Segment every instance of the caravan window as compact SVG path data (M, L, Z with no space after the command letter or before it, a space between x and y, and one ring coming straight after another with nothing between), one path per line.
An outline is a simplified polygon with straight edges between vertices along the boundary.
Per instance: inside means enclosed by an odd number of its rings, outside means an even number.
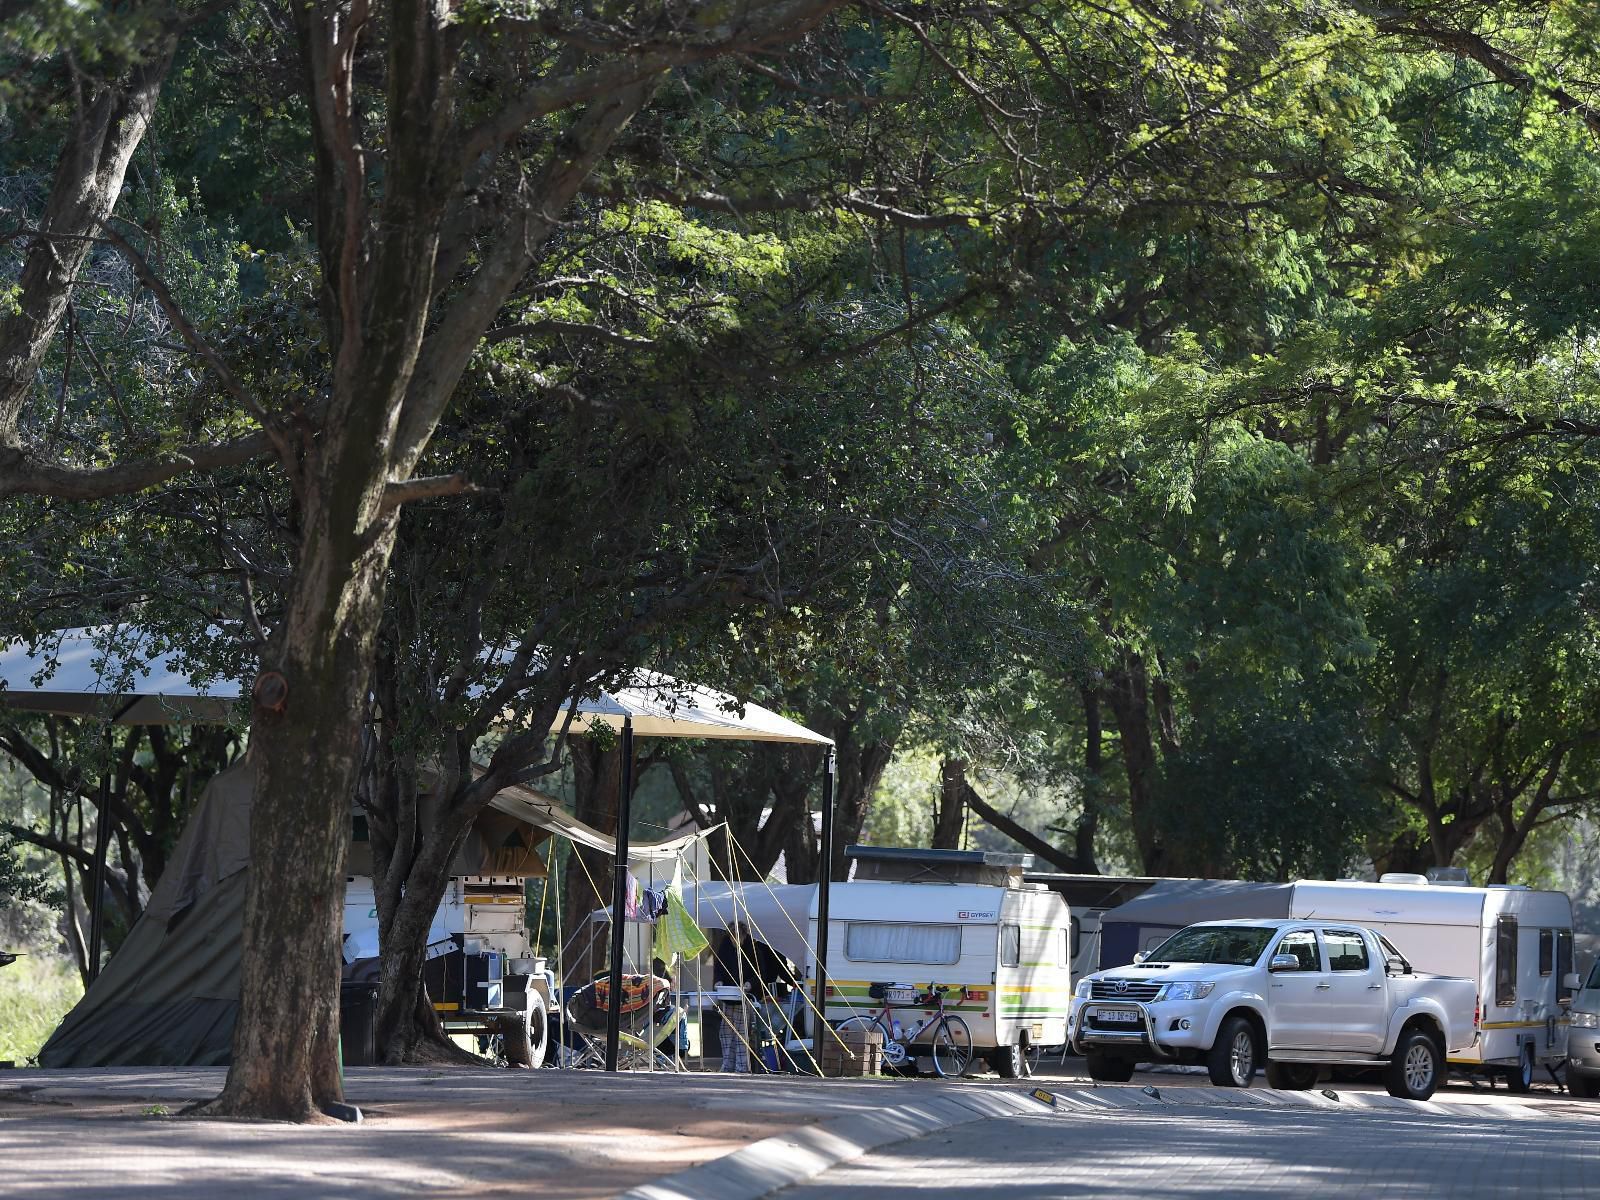
M1556 972L1558 976L1557 997L1559 1001L1569 1000L1573 993L1565 984L1567 976L1573 972L1573 936L1571 930L1556 930Z
M1540 929L1539 934L1539 973L1542 978L1552 974L1554 967L1554 931L1549 929Z
M1495 1004L1499 1007L1512 1006L1516 1001L1518 923L1515 917L1501 916L1497 920L1496 937L1495 985Z
M1066 932L1066 955L1062 965L1070 965L1076 961L1081 947L1081 928L1079 920L1076 916L1071 916L1069 928Z
M1000 965L1008 967L1018 966L1020 962L1020 926L1013 924L1003 924L1000 928Z
M845 958L854 961L944 965L954 964L959 960L961 948L961 927L957 925L901 924L882 922L850 922L847 927L845 945Z

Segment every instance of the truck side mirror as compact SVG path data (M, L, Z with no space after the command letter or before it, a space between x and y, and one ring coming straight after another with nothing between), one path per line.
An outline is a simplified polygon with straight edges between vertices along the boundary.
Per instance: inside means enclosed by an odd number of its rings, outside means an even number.
M1563 990L1575 992L1582 989L1582 982L1580 976L1576 973L1570 972L1563 976L1561 985Z
M1269 972L1277 972L1298 971L1300 967L1300 961L1294 954L1274 954L1271 959L1269 965Z
M1398 955L1391 955L1386 958L1385 963L1386 975L1401 975L1410 973L1411 967L1408 961Z

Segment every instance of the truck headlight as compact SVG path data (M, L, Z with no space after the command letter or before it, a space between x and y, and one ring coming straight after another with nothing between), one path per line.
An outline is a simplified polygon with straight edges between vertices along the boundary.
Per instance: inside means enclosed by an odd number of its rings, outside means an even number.
M1173 982L1164 984L1155 998L1156 1001L1175 1000L1195 1000L1202 999L1209 995L1215 986L1213 982Z
M1092 981L1086 977L1077 981L1074 991L1074 995L1079 998L1086 998L1090 997L1092 989Z
M1600 1027L1600 1014L1578 1011L1573 1011L1570 1015L1570 1027L1591 1029Z

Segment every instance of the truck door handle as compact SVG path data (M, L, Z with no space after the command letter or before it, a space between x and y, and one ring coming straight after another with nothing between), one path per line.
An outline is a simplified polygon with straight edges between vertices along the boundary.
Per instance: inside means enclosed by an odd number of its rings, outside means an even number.
M1326 982L1315 984L1315 990L1328 990L1331 988L1331 984Z
M1382 990L1382 985L1372 984L1373 985L1368 985L1367 990Z

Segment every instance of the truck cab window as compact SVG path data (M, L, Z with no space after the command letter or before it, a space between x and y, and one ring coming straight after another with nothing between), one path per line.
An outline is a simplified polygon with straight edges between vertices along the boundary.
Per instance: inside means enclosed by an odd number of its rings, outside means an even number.
M1315 934L1309 930L1300 930L1285 935L1274 951L1274 955L1291 955L1299 959L1299 971L1317 972L1322 969L1316 943Z
M1366 972L1370 965L1366 942L1359 933L1349 930L1323 930L1323 938L1328 957L1330 971Z

